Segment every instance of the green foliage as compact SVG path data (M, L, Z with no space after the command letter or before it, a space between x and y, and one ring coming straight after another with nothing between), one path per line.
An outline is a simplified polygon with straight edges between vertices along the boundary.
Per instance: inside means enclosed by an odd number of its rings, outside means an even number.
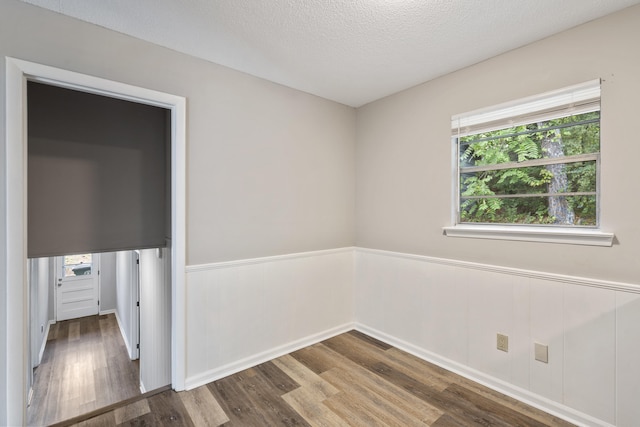
M599 112L589 113L462 137L460 141L460 167L496 165L512 162L516 163L512 168L462 174L460 178L460 218L462 222L505 223L514 224L553 224L556 219L549 214L549 198L535 194L546 193L554 175L550 167L540 166L518 167L517 163L543 158L542 142L545 138L554 137L560 141L563 154L569 156L600 152L600 141ZM597 169L594 161L567 163L563 171L567 179L567 188L563 192L596 192ZM574 212L576 225L596 225L596 196L566 196L568 206ZM485 197L516 195L528 197Z

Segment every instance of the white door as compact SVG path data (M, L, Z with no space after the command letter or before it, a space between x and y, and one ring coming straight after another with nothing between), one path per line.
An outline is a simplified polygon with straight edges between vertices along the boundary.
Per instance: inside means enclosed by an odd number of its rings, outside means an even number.
M68 255L56 258L57 273L56 294L56 317L57 321L65 320L99 314L99 283L98 278L99 254L78 254L76 255Z

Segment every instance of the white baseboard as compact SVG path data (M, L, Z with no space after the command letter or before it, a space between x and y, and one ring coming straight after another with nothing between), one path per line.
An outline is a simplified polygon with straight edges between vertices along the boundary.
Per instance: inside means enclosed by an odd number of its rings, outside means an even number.
M613 427L613 425L543 397L471 368L389 335L356 322L355 329L365 334L382 341L419 358L434 364L508 396L579 426L590 426Z
M41 345L39 352L38 361L38 366L42 361L43 355L44 353L48 338L49 330L50 332L50 327L51 325L56 323L56 321L54 320L50 320L47 324L46 329L43 334L44 338Z
M27 399L27 407L29 407L31 405L34 394L34 390L33 387L30 387Z
M130 347L127 336L124 329L121 321L119 317L118 312L114 310L114 312L120 332L124 342L127 350L127 354L128 354L130 358L133 353L131 348Z
M116 309L110 309L106 310L101 310L99 313L99 315L102 315L113 314L111 313L116 314Z
M301 339L264 351L260 353L234 362L215 369L210 370L191 377L186 378L185 385L186 390L192 389L233 374L271 360L300 349L317 343L324 340L354 329L354 323L347 323L342 325Z

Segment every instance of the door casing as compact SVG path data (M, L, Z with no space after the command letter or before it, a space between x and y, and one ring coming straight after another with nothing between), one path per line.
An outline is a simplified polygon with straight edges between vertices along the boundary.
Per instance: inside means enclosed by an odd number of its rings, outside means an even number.
M184 390L186 370L185 303L186 221L186 98L32 62L6 57L5 62L6 161L5 165L6 183L5 203L6 209L6 276L7 314L6 335L7 409L6 420L0 420L0 424L24 425L26 421L27 389L29 365L29 288L27 280L27 180L27 125L26 82L32 80L68 88L161 107L171 110L172 137L171 148L172 229L171 262L172 267L171 288L172 293L171 322L171 369L172 387L176 390Z

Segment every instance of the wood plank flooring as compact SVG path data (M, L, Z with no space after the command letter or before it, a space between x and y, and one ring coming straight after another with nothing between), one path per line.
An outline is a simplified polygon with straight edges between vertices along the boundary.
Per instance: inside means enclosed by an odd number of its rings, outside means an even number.
M355 331L351 331L195 389L178 393L168 390L73 425L82 426L147 425L206 426L367 426L432 426L439 427L472 426L567 426L571 424L438 367Z
M51 326L41 364L35 369L34 394L31 404L27 410L28 424L32 426L52 424L64 420L140 395L138 362L130 361L114 313L102 316L93 316L58 322Z

